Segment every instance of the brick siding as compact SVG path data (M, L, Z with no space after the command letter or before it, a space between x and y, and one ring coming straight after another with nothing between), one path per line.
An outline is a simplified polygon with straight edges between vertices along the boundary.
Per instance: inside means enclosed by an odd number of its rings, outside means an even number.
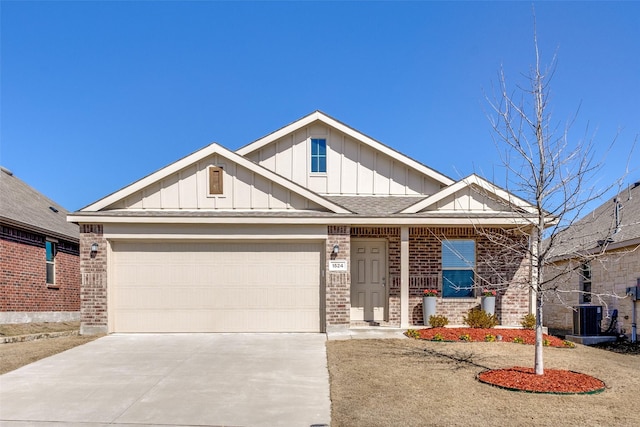
M327 331L343 328L348 328L350 321L350 272L348 268L346 272L329 271L329 261L333 259L349 259L350 255L350 226L329 226L325 252L326 264L326 296L325 294L326 306L325 310L326 316L326 327ZM334 245L339 245L339 253L335 255L332 253Z
M80 278L78 248L78 244L62 240L58 240L58 249L55 259L55 284L46 284L46 236L2 225L0 229L0 312L77 312L80 308Z
M104 333L108 332L107 303L107 242L103 235L103 226L98 224L80 224L80 271L82 280L81 301L81 334L89 334ZM98 251L92 254L90 249L93 243L98 243Z
M626 297L626 288L635 286L640 278L640 247L630 247L608 252L603 256L591 261L592 283L592 292L601 296L592 296L591 304L603 306L603 314L602 329L608 328L610 321L610 316L614 309L618 309L618 332L631 336L631 325L633 321L633 302L630 297ZM545 292L545 300L543 308L543 324L550 329L564 333L573 333L573 307L580 303L580 278L579 271L580 261L572 261L570 265L566 262L557 264L556 269L563 269L568 268L572 273L559 278L545 287L559 289L563 292ZM544 269L545 275L550 276L554 274L553 267L549 266ZM640 303L636 303L636 309L640 314Z

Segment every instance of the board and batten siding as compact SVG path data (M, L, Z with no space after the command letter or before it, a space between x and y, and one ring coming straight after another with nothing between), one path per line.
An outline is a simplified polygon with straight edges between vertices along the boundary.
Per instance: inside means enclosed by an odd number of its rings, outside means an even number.
M202 209L223 210L244 209L273 210L326 210L316 204L290 190L220 156L212 155L135 193L106 209ZM208 187L208 169L211 166L223 167L223 194L210 195Z
M353 139L339 131L325 125L313 124L283 137L247 155L250 160L320 194L335 195L406 195L433 194L440 190L439 183L385 154L376 151L371 147ZM310 138L325 138L327 142L327 174L310 173Z
M456 192L426 208L424 211L454 212L458 211L465 212L508 212L509 208L505 202L501 203L485 194L482 189L475 189L471 187L468 187Z

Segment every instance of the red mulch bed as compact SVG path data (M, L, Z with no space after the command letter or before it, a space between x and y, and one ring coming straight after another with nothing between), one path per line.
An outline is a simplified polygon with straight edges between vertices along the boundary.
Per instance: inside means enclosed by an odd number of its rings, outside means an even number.
M416 331L420 334L420 339L433 340L437 333L445 341L462 341L459 337L468 334L471 341L478 342L485 342L485 337L489 334L501 337L501 342L512 342L517 338L524 340L524 344L535 344L535 331L527 329L503 329L463 328L427 328ZM550 335L544 334L542 338L548 340L548 346L555 347L568 347L562 339Z
M603 391L606 386L601 380L588 375L566 370L545 369L543 375L536 375L534 369L523 367L515 367L511 368L491 370L483 372L478 375L478 380L485 383L510 390L524 391L535 393L572 394L580 394L597 393Z
M479 381L504 389L537 393L572 394L580 394L597 393L603 391L606 386L601 380L584 374L566 370L545 369L543 375L536 375L534 369L523 367L512 367L512 368L489 370L482 372L477 377ZM429 328L416 331L419 339L463 342L460 336L468 335L468 341L485 342L488 334L502 338L498 341L513 343L516 339L524 344L535 345L535 331L524 329L492 329L470 328ZM543 334L546 345L551 347L570 348L572 344L554 336Z

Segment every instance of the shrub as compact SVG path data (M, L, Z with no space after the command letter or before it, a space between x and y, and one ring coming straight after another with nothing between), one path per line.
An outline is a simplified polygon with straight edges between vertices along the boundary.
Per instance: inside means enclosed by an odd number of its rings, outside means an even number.
M551 343L552 342L548 339L546 338L544 339L543 340L543 346L549 346Z
M442 315L433 315L429 317L429 324L433 327L442 327L447 326L449 322L447 317Z
M484 311L478 308L474 308L465 316L463 318L464 323L473 328L493 328L498 324L498 320L496 315L491 315Z
M408 329L405 333L406 336L410 338L420 338L420 334L417 330L413 329Z
M521 337L515 337L513 340L514 343L524 344L525 342L525 340Z
M574 343L570 341L564 340L563 343L564 346L567 347L571 348L575 348L575 343Z
M469 334L462 334L464 335L460 335L459 338L462 341L471 341L471 338Z
M522 327L525 329L534 329L536 324L536 319L535 315L530 313L524 316L521 322Z
M442 335L438 333L436 333L432 339L432 341L443 341L444 339Z
M485 342L495 342L497 337L491 334L487 334L485 337Z

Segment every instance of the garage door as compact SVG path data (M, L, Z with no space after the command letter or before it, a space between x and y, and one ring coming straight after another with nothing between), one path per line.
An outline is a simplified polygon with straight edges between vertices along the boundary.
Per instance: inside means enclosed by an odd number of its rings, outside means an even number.
M245 242L240 243L168 242L112 242L113 253L110 286L110 325L113 332L320 332L320 287L321 243Z

